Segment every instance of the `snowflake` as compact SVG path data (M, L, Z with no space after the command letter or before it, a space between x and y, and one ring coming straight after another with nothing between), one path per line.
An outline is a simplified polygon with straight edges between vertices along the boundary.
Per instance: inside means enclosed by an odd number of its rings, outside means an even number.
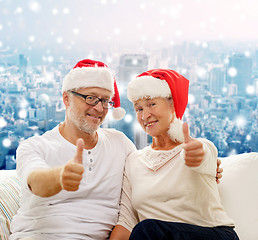
M222 90L223 93L226 93L227 92L227 88L225 87L223 87Z
M133 117L131 113L130 115L129 113L125 115L124 121L127 123L131 123L133 121Z
M35 41L35 37L31 35L30 37L29 35L29 40L30 42L34 42Z
M205 78L207 74L206 68L205 70L203 67L198 67L196 71L197 76L202 79L206 79Z
M146 4L145 3L141 3L139 7L140 7L140 9L144 10L146 8Z
M238 73L236 68L234 67L230 67L228 70L228 75L231 77L235 77L237 74Z
M15 11L14 10L14 14L21 14L23 11L22 7L17 7Z
M207 48L208 47L208 43L207 42L203 42L202 45L203 48Z
M120 29L119 28L115 28L114 33L115 34L117 35L120 34Z
M107 57L106 62L108 63L112 63L112 57Z
M2 128L6 126L7 124L7 123L3 117L0 117L0 128Z
M39 12L41 7L39 3L37 1L33 1L29 3L29 7L31 11L37 13L35 12Z
M248 57L251 55L250 51L245 51L244 54L247 58Z
M73 28L73 32L75 35L79 34L79 30L80 29L76 28L74 30Z
M246 124L246 119L242 116L238 116L235 121L235 125L240 128L244 127Z
M19 118L24 119L27 117L27 111L25 109L21 109L23 110L20 110L18 114L19 116Z
M57 43L59 43L59 44L63 42L63 38L62 37L58 37L57 39Z
M189 104L193 104L195 101L195 96L193 94L189 94L188 98L188 102Z
M54 61L54 57L53 56L49 56L47 59L48 62L53 62Z
M246 93L250 95L254 94L255 92L255 87L251 85L250 85L246 87Z
M136 66L138 63L138 58L137 60L136 58L132 60L132 64Z
M7 148L9 148L11 146L11 142L10 139L6 138L2 141L3 146Z
M248 141L252 140L251 139L251 135L249 134L247 134L246 139Z
M224 63L227 64L229 63L229 58L228 57L224 59Z
M142 29L143 26L142 23L138 23L137 26L138 29Z
M68 8L64 8L63 11L64 14L69 14L70 13L70 9Z
M56 9L52 9L52 13L53 15L57 15L58 13L58 9L54 8Z
M175 43L172 39L170 42L171 47L172 46L176 45L175 44Z

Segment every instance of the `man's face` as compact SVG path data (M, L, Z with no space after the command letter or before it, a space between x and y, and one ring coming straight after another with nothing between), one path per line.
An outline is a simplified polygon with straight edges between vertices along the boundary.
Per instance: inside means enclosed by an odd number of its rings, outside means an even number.
M67 119L72 123L80 130L87 133L91 134L95 132L103 122L108 112L108 109L103 108L101 100L97 105L93 106L86 103L84 98L70 93L69 96L69 104L67 107ZM105 89L96 87L92 87L88 88L81 88L75 91L84 95L90 95L95 96L101 99L105 99L109 100L111 97L111 92Z

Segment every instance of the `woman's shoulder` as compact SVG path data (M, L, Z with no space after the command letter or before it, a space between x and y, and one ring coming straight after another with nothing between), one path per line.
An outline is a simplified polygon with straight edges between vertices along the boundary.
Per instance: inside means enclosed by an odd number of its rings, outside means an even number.
M129 157L128 155L128 160L130 161L134 161L132 160L136 159L140 157L143 157L146 152L147 151L148 151L150 147L148 146L146 147L145 147L142 149L138 149L130 153Z

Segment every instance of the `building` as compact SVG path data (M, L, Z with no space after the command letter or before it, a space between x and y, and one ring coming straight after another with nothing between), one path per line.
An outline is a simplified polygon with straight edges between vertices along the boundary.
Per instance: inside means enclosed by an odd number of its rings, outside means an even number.
M148 70L149 62L149 57L145 54L125 54L120 57L118 72L119 86L125 90L121 92L120 96L121 102L121 106L126 110L127 116L122 120L118 122L114 121L110 124L117 129L124 132L135 144L137 148L142 147L147 145L147 138L143 132L136 131L134 121L135 123L135 115L133 106L131 102L127 98L126 89L129 82L135 77L144 71Z
M24 76L26 76L27 72L27 68L28 62L27 58L22 54L20 54L19 57L19 69L20 73Z
M223 91L222 92L224 85L225 87L225 81L224 77L225 73L223 66L224 65L213 65L211 69L209 75L209 89L211 94L214 95L220 95Z
M238 95L245 96L246 92L247 86L252 85L252 58L248 57L243 54L234 54L229 58L229 62L227 68L227 80L228 84L236 84L237 86L238 91Z

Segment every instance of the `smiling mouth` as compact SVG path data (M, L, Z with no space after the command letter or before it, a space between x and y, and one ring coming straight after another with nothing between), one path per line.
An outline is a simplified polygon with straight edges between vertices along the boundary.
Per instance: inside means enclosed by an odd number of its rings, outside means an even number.
M86 115L89 116L91 118L98 120L102 119L101 118L100 116L96 116L88 114Z
M150 127L157 123L157 121L155 121L145 124L146 127Z

